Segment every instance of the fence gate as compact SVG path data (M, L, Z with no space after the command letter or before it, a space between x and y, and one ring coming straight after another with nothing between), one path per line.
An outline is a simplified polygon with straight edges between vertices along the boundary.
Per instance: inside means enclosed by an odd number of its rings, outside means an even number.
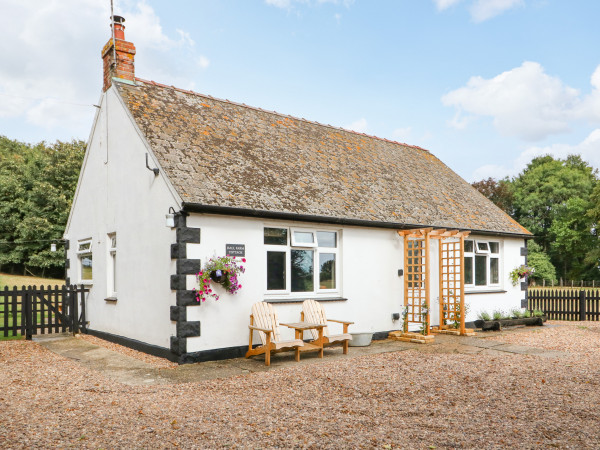
M10 289L6 287L0 291L0 337L24 336L30 341L33 335L66 332L77 332L86 330L85 309L85 295L89 290L81 286L68 286L40 287L32 286Z

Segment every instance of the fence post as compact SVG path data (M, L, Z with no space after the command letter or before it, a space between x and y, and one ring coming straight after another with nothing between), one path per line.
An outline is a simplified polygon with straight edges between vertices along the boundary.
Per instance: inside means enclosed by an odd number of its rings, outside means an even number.
M86 315L85 296L85 292L84 285L80 285L81 292L80 290L81 311L81 328L84 333L87 333L86 322Z
M579 320L581 321L585 321L586 319L586 291L584 290L580 290L579 297Z
M79 323L78 302L76 286L71 286L70 293L70 299L72 307L71 311L72 329L73 335L78 334L79 332Z
M24 291L24 299L23 297L25 309L24 313L25 327L25 332L26 340L32 340L32 331L33 326L32 309L32 301L31 297L32 291L31 286L27 286L29 287Z

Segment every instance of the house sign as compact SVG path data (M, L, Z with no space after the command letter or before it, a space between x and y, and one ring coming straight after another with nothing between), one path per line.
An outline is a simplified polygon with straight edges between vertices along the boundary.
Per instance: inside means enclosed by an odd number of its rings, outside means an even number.
M239 257L245 257L245 244L226 244L226 255Z

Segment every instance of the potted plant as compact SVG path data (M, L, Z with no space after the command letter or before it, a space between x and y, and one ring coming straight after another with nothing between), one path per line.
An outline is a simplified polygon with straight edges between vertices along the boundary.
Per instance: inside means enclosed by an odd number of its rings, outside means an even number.
M214 290L211 283L216 283L221 284L226 291L231 294L236 294L242 286L239 280L239 275L245 272L245 267L240 264L246 263L246 259L242 258L236 261L236 256L225 256L212 258L205 264L203 269L197 274L197 278L199 287L196 291L196 301L203 302L211 295L215 300L219 300L219 296Z
M527 281L528 277L535 272L535 269L526 265L521 265L511 271L509 275L514 287L518 284L519 279L523 278Z

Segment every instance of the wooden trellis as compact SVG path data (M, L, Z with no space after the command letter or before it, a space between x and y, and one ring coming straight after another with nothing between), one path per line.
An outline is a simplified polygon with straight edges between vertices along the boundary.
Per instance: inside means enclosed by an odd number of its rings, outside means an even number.
M458 330L461 335L466 333L465 324L464 279L464 239L470 232L447 231L435 237L440 238L439 267L439 286L440 290L439 315L440 319L439 330L450 328L449 322L458 323Z
M404 284L404 304L407 309L407 317L405 320L409 323L417 323L424 326L424 334L429 336L430 330L430 318L429 309L430 305L429 272L430 263L429 258L430 234L433 230L430 228L425 229L397 231L399 235L404 237L405 241L404 250L404 265L405 269Z
M425 325L424 334L428 335L430 331L430 310L431 306L430 295L430 239L436 239L440 241L439 281L440 291L440 329L448 328L444 322L453 321L459 322L459 334L465 334L464 287L464 239L470 233L456 230L423 228L412 230L401 230L397 233L404 238L404 265L405 269L404 284L404 304L407 310L407 322Z

